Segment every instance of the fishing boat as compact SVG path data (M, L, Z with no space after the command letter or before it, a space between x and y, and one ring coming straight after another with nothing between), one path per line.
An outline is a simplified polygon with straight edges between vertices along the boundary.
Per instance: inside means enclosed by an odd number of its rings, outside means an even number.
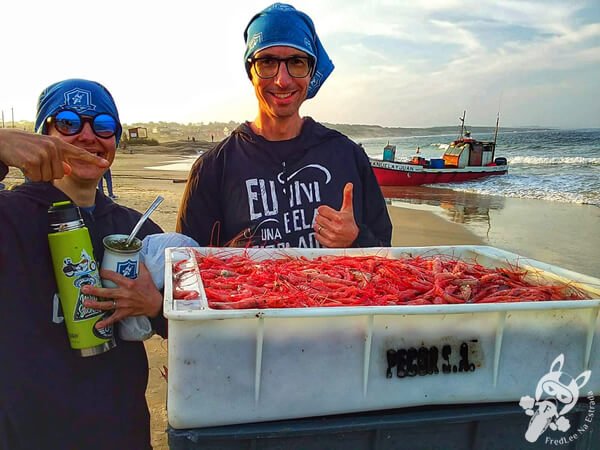
M499 117L497 120L494 141L487 142L474 139L469 132L464 130L465 111L460 119L461 123L459 137L447 146L442 158L433 158L427 159L418 154L412 157L411 161L395 161L396 146L388 144L384 148L383 159L370 158L371 166L380 186L405 186L429 184L463 182L496 175L505 175L508 171L507 159L503 157L495 157L495 151Z

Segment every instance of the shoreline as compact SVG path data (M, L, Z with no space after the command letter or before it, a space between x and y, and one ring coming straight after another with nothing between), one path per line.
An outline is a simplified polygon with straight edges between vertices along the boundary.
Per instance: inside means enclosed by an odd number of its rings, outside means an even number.
M427 210L454 223L459 224L476 236L486 245L497 247L522 256L590 276L600 278L600 267L598 253L600 246L600 208L594 205L560 202L538 199L518 198L477 194L441 188L419 186L385 189L387 195L393 195L392 204Z

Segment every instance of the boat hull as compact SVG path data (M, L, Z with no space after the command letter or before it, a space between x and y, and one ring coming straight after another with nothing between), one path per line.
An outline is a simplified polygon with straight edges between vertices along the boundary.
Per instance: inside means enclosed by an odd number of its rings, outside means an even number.
M482 166L474 166L462 168L441 168L437 169L425 168L423 166L378 160L371 160L371 165L374 173L380 186L406 186L441 183L452 183L463 182L487 177L497 175L502 175L508 173L508 166L504 165Z

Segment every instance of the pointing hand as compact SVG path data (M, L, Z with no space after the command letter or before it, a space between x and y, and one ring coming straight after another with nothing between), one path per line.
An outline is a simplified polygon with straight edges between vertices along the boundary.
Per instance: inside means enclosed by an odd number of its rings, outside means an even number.
M101 168L109 167L110 162L76 146L69 144L54 136L40 135L24 131L4 129L0 131L0 161L7 165L21 169L24 175L32 181L48 181L61 178L71 173L71 167L68 163L69 160L78 160L96 165Z

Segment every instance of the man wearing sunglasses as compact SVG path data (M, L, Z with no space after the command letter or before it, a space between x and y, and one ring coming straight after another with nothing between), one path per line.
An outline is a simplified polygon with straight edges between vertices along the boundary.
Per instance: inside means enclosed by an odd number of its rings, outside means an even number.
M385 203L364 150L343 135L316 122L311 117L301 117L299 110L304 101L313 97L334 68L319 39L312 21L308 16L289 5L276 3L254 16L245 30L246 51L243 59L258 101L258 113L254 121L244 123L219 145L199 158L192 168L178 217L177 230L192 237L201 245L247 245L271 247L347 247L390 246L392 226Z
M111 271L102 271L102 277L119 285L115 290L89 286L81 288L84 293L115 300L102 302L85 301L83 306L114 312L97 324L97 329L115 323L116 347L100 355L84 358L71 350L58 297L48 242L48 208L55 202L69 200L78 205L93 242L95 257L100 265L104 251L101 238L114 233L129 234L142 214L115 203L97 189L98 182L113 160L121 131L117 108L111 95L102 85L88 80L72 79L55 83L43 91L39 99L35 126L39 134L0 129L0 180L4 178L8 166L19 167L30 181L11 190L0 192L0 296L5 320L0 328L0 360L3 364L0 392L0 449L150 449L150 419L145 397L148 375L148 363L143 342L121 341L118 331L118 321L129 316L146 315L161 335L166 335L166 323L161 314L162 297L145 266L140 264L138 279L131 280ZM159 226L148 219L137 237L162 232Z

